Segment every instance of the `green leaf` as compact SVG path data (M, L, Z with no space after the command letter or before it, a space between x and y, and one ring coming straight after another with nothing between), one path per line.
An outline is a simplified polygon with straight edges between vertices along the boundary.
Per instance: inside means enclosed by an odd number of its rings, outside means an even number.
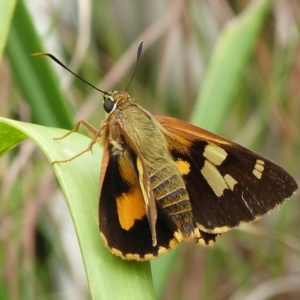
M64 194L71 214L78 238L84 262L92 299L154 299L154 292L151 275L150 264L141 262L125 261L111 254L105 247L98 230L98 185L102 151L100 146L95 144L92 152L86 153L69 162L52 165ZM47 127L0 118L0 154L2 155L11 149L27 137L33 140L42 151L50 162L71 157L87 147L91 140L87 137L76 132L61 140L53 140L54 137L62 136L67 131L60 129Z
M238 17L228 23L219 39L218 43L213 54L196 103L191 119L192 123L205 128L213 132L218 132L223 123L222 123L233 104L235 93L240 82L239 80L255 46L255 43L258 38L264 22L272 4L272 0L256 0Z
M63 94L59 86L57 77L50 66L50 61L44 57L32 57L31 54L44 51L42 45L33 24L30 16L22 0L19 0L16 6L8 38L7 43L6 50L14 77L31 109L33 120L36 123L48 126L56 126L64 128L71 128L74 123L70 107Z
M0 1L0 60L1 60L2 55L6 42L9 30L12 17L16 2L16 0L12 0L14 1Z

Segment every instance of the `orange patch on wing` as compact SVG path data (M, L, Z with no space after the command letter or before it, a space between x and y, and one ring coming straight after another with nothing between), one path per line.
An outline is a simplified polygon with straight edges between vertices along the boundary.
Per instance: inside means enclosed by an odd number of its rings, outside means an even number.
M179 171L181 175L185 175L189 174L190 170L190 166L189 162L181 160L182 159L180 159L176 161L176 164Z
M135 185L137 181L137 179L132 162L124 155L123 155L119 157L118 163L120 172L123 179L130 185Z
M130 230L134 225L135 220L139 220L146 216L146 211L144 205L143 197L141 191L136 187L130 189L128 193L122 193L121 196L117 197L117 204L118 216L121 227L126 230Z

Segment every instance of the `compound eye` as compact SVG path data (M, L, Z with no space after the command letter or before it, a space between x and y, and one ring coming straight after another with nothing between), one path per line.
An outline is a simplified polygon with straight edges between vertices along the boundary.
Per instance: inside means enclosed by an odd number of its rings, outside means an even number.
M109 98L105 98L104 101L103 106L104 110L108 113L110 113L116 108L116 104L114 100L108 97Z

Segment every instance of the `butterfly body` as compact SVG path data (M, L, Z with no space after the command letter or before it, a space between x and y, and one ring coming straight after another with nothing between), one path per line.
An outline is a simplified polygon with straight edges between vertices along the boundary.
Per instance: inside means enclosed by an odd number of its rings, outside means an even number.
M116 224L102 223L100 218L100 232L108 231L120 225L120 229L123 233L124 238L119 237L119 241L123 239L128 240L127 236L139 222L147 222L152 235L145 233L143 240L152 241L152 247L157 246L157 230L156 226L157 216L157 209L161 210L171 225L166 225L172 237L172 243L179 242L184 239L196 242L200 239L201 235L194 220L188 193L182 176L168 149L167 136L172 139L169 134L152 115L135 103L126 92L112 92L108 101L114 101L116 107L103 122L103 130L101 134L101 143L107 153L104 157L105 161L109 156L109 162L107 168L121 176L121 181L127 185L127 189L125 188L119 192L117 187L112 188L110 192L106 190L105 174L99 181L103 182L100 197L99 215L108 210L101 208L101 202L106 203L104 199L109 198L111 202L116 200L116 208L118 216ZM113 229L110 236L115 235ZM111 197L112 191L117 192ZM131 206L134 201L135 205ZM138 211L137 215L134 211Z

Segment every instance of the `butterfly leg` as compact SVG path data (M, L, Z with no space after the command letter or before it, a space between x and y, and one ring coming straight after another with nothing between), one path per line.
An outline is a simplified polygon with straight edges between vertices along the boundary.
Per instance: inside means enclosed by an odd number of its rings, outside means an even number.
M85 120L81 120L77 122L72 130L69 131L65 134L63 136L54 138L54 140L60 140L65 138L71 134L78 131L81 124L82 125L83 125L88 133L92 136L96 135L97 129L95 128L90 124L86 121Z
M72 133L77 132L81 124L82 125L83 125L88 133L92 136L92 139L87 148L85 149L73 156L63 160L56 160L52 162L52 164L59 163L63 163L68 162L74 159L87 152L92 151L93 146L97 141L101 133L101 132L106 125L106 123L105 123L98 129L95 128L87 122L83 120L79 120L75 125L74 128L61 137L55 138L53 139L58 140L59 140L64 138L68 136Z

